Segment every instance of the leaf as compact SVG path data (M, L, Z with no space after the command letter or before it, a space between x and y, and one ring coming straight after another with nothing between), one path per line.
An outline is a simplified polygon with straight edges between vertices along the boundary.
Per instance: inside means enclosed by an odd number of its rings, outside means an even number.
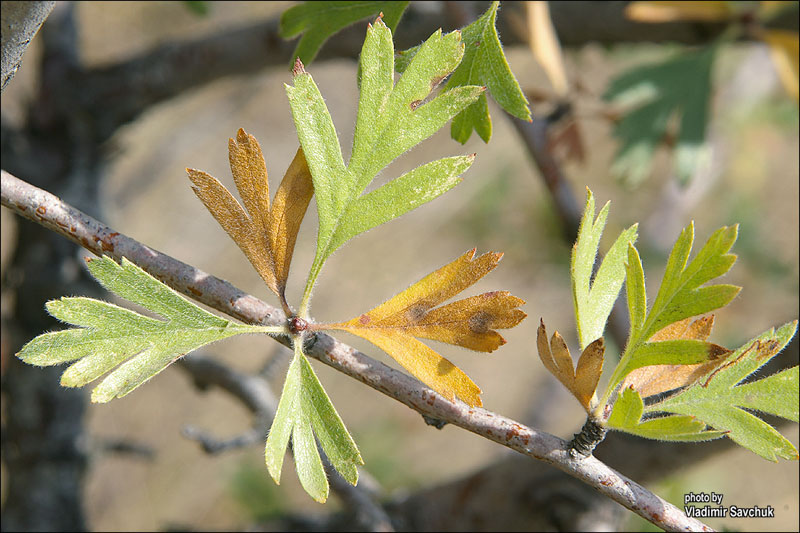
M638 392L630 388L625 388L615 402L613 410L606 424L608 428L622 431L650 439L687 442L712 440L724 436L726 432L707 428L705 424L691 416L668 416L655 418L640 422L644 408L642 399Z
M280 484L281 472L285 452L291 436L295 466L302 486L313 499L321 503L326 501L329 491L329 486L314 436L315 434L331 463L346 481L355 486L358 480L357 466L363 464L360 452L302 351L302 341L297 337L294 342L295 354L288 371L278 408L268 435L265 451L265 459L267 467L276 484Z
M771 56L782 83L785 89L797 102L800 97L800 82L798 79L798 66L800 50L800 35L796 32L777 29L765 30L763 37L764 41L769 45Z
M292 64L298 57L306 66L313 61L322 45L334 34L355 22L381 13L386 26L394 31L408 4L407 1L328 1L324 2L303 2L284 11L280 21L280 35L286 40L303 33L292 55Z
M496 29L496 19L499 3L495 0L484 14L475 21L461 30L447 35L460 34L465 46L464 58L447 83L444 90L454 90L460 86L479 85L487 87L494 100L510 114L524 120L531 121L531 116L527 101L507 62ZM491 136L491 122L485 94L481 94L476 102L456 116L451 126L451 137L461 143L466 143L474 129L487 144ZM400 58L396 66L398 72L404 72L406 64L416 58L419 48L413 48L400 53Z
M715 353L709 360L696 364L664 365L644 366L636 369L629 373L623 381L621 389L633 388L644 398L690 385L722 363L730 351L720 346L710 345ZM688 318L668 326L655 334L651 339L651 346L659 346L661 341L667 341L677 339L693 339L704 342L710 334L714 321L714 314L693 321Z
M591 191L587 187L587 200L577 239L572 251L571 266L571 276L578 334L582 350L596 339L602 336L609 315L625 279L625 255L628 245L636 241L637 235L637 225L635 224L622 232L609 250L599 268L592 283L591 278L598 251L600 239L606 222L610 202L605 205L595 220L594 198Z
M364 196L363 192L376 175L399 156L440 129L446 122L476 100L484 88L473 86L458 87L428 99L433 88L458 65L465 50L458 32L443 36L439 30L425 42L398 82L394 84L394 55L391 32L379 18L368 30L360 58L361 78L359 105L351 159L346 167L333 123L318 88L301 63L296 64L294 85L286 87L299 139L304 150L313 180L319 215L317 250L305 290L301 312L306 312L311 292L324 262L338 247L357 234L405 213L455 186L458 176L470 166L474 156L452 157L429 163L409 172Z
M528 43L533 55L544 70L557 96L562 97L566 96L569 89L565 70L562 50L552 22L547 2L536 1L527 3L528 35Z
M331 324L315 324L313 328L342 330L365 338L385 351L413 375L451 401L456 396L471 406L481 406L480 390L469 377L457 367L414 337L420 337L448 343L478 351L491 352L506 342L493 328L512 328L527 315L517 308L525 302L505 291L489 292L441 306L437 306L472 285L496 267L503 254L487 253L475 259L475 248L449 264L430 274L407 289L370 311L346 322Z
M708 240L692 261L688 262L694 236L694 227L691 223L683 231L676 241L668 260L661 286L650 310L646 313L646 305L644 275L638 253L631 243L628 249L627 280L628 300L631 328L626 348L611 378L606 396L632 371L640 367L653 365L696 364L716 359L726 350L712 343L697 339L665 340L651 339L659 330L690 317L704 314L726 305L738 294L740 287L722 284L704 286L707 282L726 273L736 260L736 255L728 253L737 237L738 226L720 228Z
M309 170L302 149L298 150L276 193L274 205L270 209L269 190L266 166L260 146L254 136L248 134L240 127L236 140L229 138L229 156L232 175L245 207L244 209L219 181L205 172L186 168L188 175L193 184L192 189L215 218L245 254L267 285L285 302L285 288L294 247L298 231L314 191Z
M679 125L674 148L675 172L681 184L687 184L697 167L708 158L706 127L709 111L708 107L711 90L711 71L717 47L712 46L697 52L686 52L660 63L648 65L627 71L611 82L604 97L617 105L632 108L615 124L614 135L622 142L612 165L612 173L632 187L647 178L656 147L665 139L672 116L679 116Z
M602 337L591 342L583 351L574 370L571 356L565 342L558 332L554 333L548 345L546 330L542 320L537 332L537 344L539 356L547 370L552 374L572 393L587 412L591 411L591 406L602 371L604 356L604 341Z
M67 297L47 302L48 313L61 321L80 328L41 334L23 346L17 356L26 363L39 366L47 366L78 360L62 374L61 384L68 387L80 387L113 370L92 392L92 401L102 403L124 396L185 354L209 343L243 333L279 333L283 328L236 324L216 316L191 303L123 257L121 266L106 256L88 261L89 271L106 289L161 316L166 320L151 318L106 302L82 297Z
M692 386L662 401L646 407L645 412L665 412L693 416L720 431L725 431L727 436L742 446L771 461L777 461L778 457L793 460L798 459L798 453L794 446L771 426L746 410L752 410L781 417L798 422L798 366L756 381L743 382L782 350L796 333L797 321L785 325L777 330L772 329L748 342L727 357L724 363Z

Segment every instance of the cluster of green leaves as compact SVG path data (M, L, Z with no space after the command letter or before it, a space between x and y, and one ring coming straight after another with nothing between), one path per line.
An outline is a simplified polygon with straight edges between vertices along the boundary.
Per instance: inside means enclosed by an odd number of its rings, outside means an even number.
M496 19L500 1L493 1L484 14L467 26L450 34L444 38L453 38L455 33L460 33L460 40L464 46L463 58L449 77L442 91L448 91L459 87L478 86L486 87L494 100L508 113L523 120L532 120L527 100L507 62L496 28ZM409 2L305 2L286 11L281 18L281 35L288 38L303 33L294 54L307 66L324 42L334 33L368 16L382 13L384 22L393 32ZM476 100L458 113L453 120L451 126L451 137L464 145L470 137L474 129L487 144L491 138L492 124L488 106L487 93L481 93ZM394 68L399 73L405 73L421 46L398 52Z
M543 323L539 330L538 348L543 363L576 397L597 425L653 439L675 441L702 441L726 436L768 460L799 458L795 447L766 422L746 410L753 410L798 422L798 366L757 381L741 383L781 351L796 332L797 321L768 331L733 351L708 341L715 318L707 313L728 305L739 292L739 286L708 283L729 271L737 257L729 252L737 237L737 227L722 227L713 234L690 262L689 258L694 238L693 224L684 229L674 245L657 296L648 310L642 264L635 246L635 225L622 232L610 249L594 277L590 279L608 210L608 203L595 221L593 196L590 191L572 258L572 281L579 340L583 353L574 372L566 344L557 332L548 344ZM626 346L599 401L594 393L602 370L602 331L624 280L626 284L627 300L631 326Z
M107 289L163 316L166 321L149 318L104 302L83 298L68 298L48 303L48 311L59 319L81 328L45 334L29 342L18 355L30 364L49 365L80 359L64 373L64 385L81 386L118 366L93 393L93 401L105 401L128 393L183 355L210 342L241 333L264 333L290 336L294 351L265 449L266 466L277 484L280 480L284 456L290 441L299 480L308 494L321 503L327 499L329 487L318 444L339 474L355 485L362 457L302 350L305 338L316 331L341 330L363 337L384 350L412 374L451 401L457 398L473 406L481 406L480 389L464 372L418 339L427 338L489 353L506 342L494 329L515 327L526 315L517 308L525 302L504 291L495 291L445 304L447 300L466 289L495 268L503 254L489 253L476 257L474 249L434 272L376 308L346 322L315 324L309 315L312 290L328 257L352 238L432 200L456 185L474 160L474 154L444 158L424 164L364 195L371 181L396 158L430 136L480 98L486 87L460 83L432 95L441 81L455 72L466 53L460 32L436 32L417 49L395 84L395 52L390 28L379 18L368 28L360 59L360 95L351 160L345 165L335 128L319 89L299 59L295 63L293 84L285 86L300 145L271 202L266 163L258 140L241 129L228 142L230 166L241 204L218 179L201 170L186 169L194 192L239 247L280 302L288 318L284 326L270 327L234 324L203 311L123 258L121 267L108 257L90 262L90 271ZM319 36L342 26L342 21L372 13L372 3L304 5L288 11L283 22L299 31L309 29L317 37L300 40L299 50L311 57L324 39ZM312 196L316 199L319 222L317 248L297 315L286 300L285 289L298 232ZM339 9L339 16L324 22L319 10ZM382 6L394 14L395 25L405 5Z

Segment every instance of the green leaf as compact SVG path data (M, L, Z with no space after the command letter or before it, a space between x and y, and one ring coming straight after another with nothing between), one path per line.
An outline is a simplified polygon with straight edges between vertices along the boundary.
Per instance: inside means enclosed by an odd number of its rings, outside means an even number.
M355 443L343 423L302 351L300 340L295 339L295 356L290 365L277 411L266 442L265 457L267 468L276 483L280 483L283 460L290 436L296 469L303 488L316 502L325 503L329 492L329 486L314 436L315 434L333 466L349 483L356 485L358 478L357 466L364 463Z
M445 90L465 85L481 85L487 87L494 100L510 114L524 120L531 121L531 116L527 101L507 62L496 28L496 19L499 3L495 0L484 14L471 24L460 30L465 47L464 57L459 66L453 73L445 86ZM460 113L453 121L451 128L451 137L462 143L466 143L474 129L483 140L488 143L492 130L491 120L485 95L481 95L476 102ZM400 53L396 67L399 72L404 72L406 65L418 52L418 47Z
M691 416L668 416L651 419L641 422L644 406L641 397L637 391L627 387L620 395L615 402L613 410L606 424L608 428L630 433L641 437L658 440L687 442L712 440L724 436L726 431L707 429L707 425Z
M312 62L324 42L334 34L360 20L383 13L383 21L393 32L408 4L408 1L327 1L325 2L304 2L288 9L282 14L280 22L280 35L287 40L303 33L292 56L292 64L297 56L306 66Z
M622 142L612 167L612 173L630 185L637 185L649 175L655 149L666 137L673 116L678 115L680 123L675 140L675 172L681 184L687 184L696 168L708 155L705 130L708 119L711 88L711 72L717 47L712 46L696 52L686 52L661 63L641 67L626 72L611 82L603 98L622 106L632 107L615 126L614 135Z
M121 266L105 256L89 261L88 267L93 276L108 290L161 316L166 320L154 319L103 301L80 297L67 297L47 302L48 312L57 319L80 328L42 334L26 344L17 355L26 363L43 366L78 360L62 374L61 384L70 387L83 386L115 368L92 392L92 401L103 403L125 395L161 371L184 354L212 342L243 333L281 333L283 328L266 327L236 324L216 316L193 304L123 257Z
M312 174L319 215L317 250L307 282L300 313L305 313L312 290L323 264L334 251L353 236L394 218L436 197L458 183L457 177L469 167L473 156L448 158L424 165L362 197L363 192L376 175L395 159L437 131L449 120L477 99L484 89L476 86L456 87L429 100L433 88L459 64L464 52L459 32L443 35L438 30L422 45L398 82L394 84L394 53L390 29L378 19L368 30L360 60L361 78L359 106L351 159L346 167L333 124L322 96L310 75L299 68L293 86L286 86L299 138Z
M708 240L692 261L687 264L694 237L693 223L686 227L678 238L669 257L661 286L649 312L643 317L645 304L644 281L640 258L632 244L628 251L628 301L631 320L631 328L626 348L612 377L606 395L606 401L610 393L628 373L639 367L657 364L698 364L703 350L701 343L696 345L689 341L679 341L681 348L691 350L682 355L663 342L646 343L656 332L669 325L689 317L703 314L726 305L738 294L740 287L722 284L702 286L713 279L726 273L736 260L736 255L728 253L737 237L738 226L724 227L716 231ZM706 352L711 358L715 353L715 345L704 343Z
M637 225L632 226L622 232L609 250L601 264L593 281L591 278L598 251L600 239L606 222L610 202L605 204L597 218L594 218L595 206L592 193L587 187L587 201L571 260L571 276L576 319L581 349L585 349L591 342L602 336L608 317L620 291L626 275L625 263L627 247L637 239Z
M798 453L795 447L771 426L745 409L750 409L798 422L798 366L759 380L737 385L764 365L782 350L796 333L797 321L787 324L776 330L770 330L746 343L728 356L724 363L699 382L662 401L646 407L646 412L667 412L695 417L718 430L727 432L727 436L742 446L771 461L777 461L778 457L798 460Z

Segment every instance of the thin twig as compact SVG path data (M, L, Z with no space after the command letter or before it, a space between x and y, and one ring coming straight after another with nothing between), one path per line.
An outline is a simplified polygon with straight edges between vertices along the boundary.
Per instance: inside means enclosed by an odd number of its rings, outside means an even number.
M387 395L424 415L453 424L528 456L548 463L583 481L622 505L663 529L689 531L712 531L706 524L687 516L678 508L612 469L594 457L575 458L570 455L567 441L481 408L470 407L463 403L448 401L418 381L377 361L324 333L317 333L315 341L307 346L309 355ZM51 194L2 171L2 204L24 217L43 225L98 254L105 254L119 260L123 255L173 288L213 308L249 323L277 325L285 320L281 311L217 278L150 248L108 227L70 206ZM276 338L280 342L287 343L288 339Z

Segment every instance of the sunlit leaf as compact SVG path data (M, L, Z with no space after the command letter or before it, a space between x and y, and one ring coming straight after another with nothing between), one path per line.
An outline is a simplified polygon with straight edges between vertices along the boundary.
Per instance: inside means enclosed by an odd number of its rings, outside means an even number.
M654 341L651 337L664 328L687 318L704 314L726 305L738 294L740 287L724 284L706 285L709 281L726 273L736 260L736 255L728 253L736 239L738 226L722 227L712 235L690 263L688 259L694 238L694 227L691 223L679 236L669 257L663 279L657 295L649 312L645 313L646 305L644 277L640 259L633 245L629 245L627 271L628 302L631 321L631 328L627 344L619 363L614 372L606 396L624 377L637 368L650 365L699 364L717 359L725 353L725 349L697 338L688 338Z
M430 99L430 94L439 82L457 67L465 51L458 31L444 36L438 30L423 44L398 81L394 84L394 52L391 33L381 19L369 26L360 58L361 79L359 105L351 160L345 165L333 122L318 88L301 63L297 63L293 85L286 88L299 138L304 150L313 179L319 217L317 250L305 290L301 312L306 312L311 292L324 262L342 244L357 234L399 216L450 189L459 181L456 177L470 166L473 156L446 158L417 168L363 197L363 192L376 175L395 159L442 127L450 119L476 100L483 90L480 86L464 86L445 91Z
M284 11L280 21L280 32L282 37L288 39L303 34L296 47L291 59L293 64L297 57L307 66L313 61L322 45L334 34L357 21L382 13L384 22L393 32L408 4L408 1L328 1L322 2L310 1L303 2Z
M496 19L499 3L495 0L484 14L475 21L458 32L448 35L460 34L465 46L464 58L447 83L444 90L454 90L460 86L481 85L487 87L494 100L510 114L524 120L530 121L530 110L526 99L507 62L496 28ZM491 136L491 122L485 94L481 94L477 101L454 118L451 128L451 136L462 144L466 143L474 129L484 141L488 142ZM417 47L401 53L401 59L396 66L399 72L404 72L406 64L420 52Z
M490 352L506 342L493 328L511 328L527 315L517 308L525 302L504 291L487 293L437 307L445 301L466 289L495 268L503 254L488 253L476 258L474 248L449 264L430 274L407 289L370 311L346 322L331 324L315 324L314 328L343 330L367 339L388 353L413 375L450 400L457 396L470 405L481 405L480 390L460 369L415 338L420 337L448 343L479 351Z
M643 398L690 385L722 363L731 351L709 343L708 348L714 352L709 359L697 364L682 364L674 365L662 364L651 366L644 366L631 371L622 382L621 389L634 388ZM690 317L666 327L651 337L649 344L658 347L657 342L681 339L693 339L697 341L705 341L710 334L714 321L714 314L693 321Z
M315 434L331 463L346 481L354 485L358 482L357 466L363 464L358 448L343 423L301 349L301 340L295 339L295 354L288 371L277 411L267 438L265 453L266 465L275 482L279 485L285 452L291 436L294 460L298 476L305 491L316 501L324 504L329 492L329 486L315 439Z
M775 461L780 458L798 460L798 452L794 446L771 426L747 410L783 417L797 423L799 398L797 366L755 381L744 381L781 351L795 334L798 322L791 322L776 330L770 330L748 342L727 357L724 362L693 385L661 401L648 406L644 412L666 412L695 417L717 430L723 431L734 441L768 460Z
M269 190L266 166L260 146L254 137L239 128L236 139L229 139L229 160L234 181L244 204L244 209L217 179L202 171L187 168L188 175L193 184L192 189L223 228L243 251L267 285L285 302L284 293L297 233L314 191L309 170L302 149L298 150L277 191L274 205L270 209Z
M583 351L574 369L571 355L563 338L556 331L548 344L545 325L541 321L537 333L537 345L539 356L547 370L552 374L572 393L588 413L591 409L595 393L602 371L605 347L603 337L599 338L590 343Z
M123 257L121 266L106 256L88 261L89 271L105 288L119 296L159 314L164 320L148 317L103 301L80 297L67 297L47 302L48 312L57 319L78 328L42 334L27 343L17 355L24 362L39 366L48 366L76 360L62 375L61 384L70 387L81 387L112 371L92 392L92 401L102 403L124 396L184 355L211 342L244 333L278 333L282 328L236 324L216 316L193 304Z
M675 173L683 185L689 181L696 168L708 158L706 135L711 87L711 71L717 47L712 46L695 52L686 52L662 62L628 70L610 83L604 97L619 106L629 109L615 125L614 136L619 139L621 144L612 167L612 173L630 185L637 185L649 175L655 150L665 139L674 115L679 118L674 150Z
M694 441L704 441L719 438L725 435L725 431L721 431L707 428L706 424L688 415L679 416L675 415L655 418L640 422L644 409L643 401L639 393L631 388L625 388L621 393L614 404L614 408L607 422L608 428L626 432L646 438L658 440L687 442Z
M597 271L596 276L591 280L601 237L608 216L609 202L604 206L595 220L594 216L595 210L593 193L587 187L587 200L577 239L572 251L571 264L571 277L579 340L582 349L596 339L602 336L609 315L625 279L625 255L629 244L635 242L637 237L637 225L632 226L621 233L609 250Z

